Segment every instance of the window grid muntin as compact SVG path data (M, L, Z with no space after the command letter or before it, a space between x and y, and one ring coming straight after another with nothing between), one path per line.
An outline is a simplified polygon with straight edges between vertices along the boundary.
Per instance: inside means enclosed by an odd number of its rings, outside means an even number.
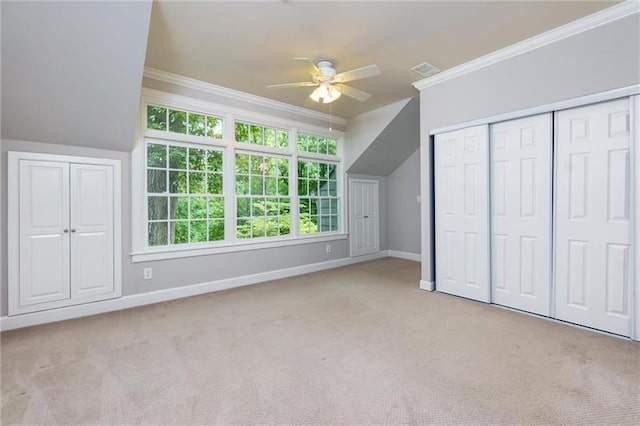
M213 243L223 241L225 224L224 211L225 194L224 189L224 150L192 144L171 143L152 141L147 141L145 153L146 165L145 189L147 208L147 236L146 241L148 247L176 246L186 244L192 244ZM185 174L185 185L184 192L174 192L171 187L170 172L181 172ZM149 186L149 178L150 172L165 172L163 190L155 192ZM205 192L191 192L191 173L203 173L205 178ZM172 167L170 153L171 148L185 149L184 168ZM202 151L205 155L204 170L192 169L191 152L197 152ZM164 217L152 219L153 214L149 204L165 198ZM160 167L161 161L154 161L149 158L150 147L157 149L164 147L164 167ZM154 244L150 241L152 228L162 236L161 227L164 225L166 234L164 240L165 244ZM175 211L179 209L178 205L181 201L187 205L186 219L175 218ZM205 215L196 217L192 207L197 203L204 203ZM175 229L181 229L186 226L186 239L181 238L176 241ZM213 192L209 192L211 188L208 183L210 175L220 182ZM197 238L196 228L204 229L204 238ZM214 167L209 167L209 161L212 157L215 162ZM176 208L172 203L174 199L176 203Z
M145 126L146 130L158 131L182 135L188 135L218 140L223 139L224 136L225 118L213 114L203 113L191 110L179 108L174 108L154 103L147 103L145 111ZM184 114L184 121L182 125L174 124L172 129L171 117L172 113L175 117ZM204 127L201 127L201 131L192 130L198 116L204 119ZM151 120L157 115L162 116L162 110L164 110L164 118L159 122L160 118ZM184 127L184 131L179 130ZM154 110L154 114L150 113ZM214 124L210 125L210 121Z
M311 133L303 132L298 132L296 139L296 149L298 152L319 154L324 155L337 156L338 152L338 139L329 137L316 135Z
M236 119L234 122L234 139L237 143L254 145L286 150L289 150L290 142L290 129L289 129ZM258 142L253 141L254 138L259 138ZM273 131L273 139L269 136ZM246 129L246 136L242 135ZM260 136L253 136L258 134L259 132Z
M338 232L340 228L340 199L338 189L339 163L299 157L297 161L298 215L298 235L334 232Z
M235 199L236 215L235 222L236 230L235 235L238 240L244 240L260 238L270 238L288 236L292 235L291 228L291 217L292 213L291 204L289 172L291 157L261 152L237 150L235 154L235 172ZM274 182L274 190L268 191L268 182ZM243 184L245 189L240 189ZM263 214L258 214L261 209ZM246 158L246 168L244 163Z

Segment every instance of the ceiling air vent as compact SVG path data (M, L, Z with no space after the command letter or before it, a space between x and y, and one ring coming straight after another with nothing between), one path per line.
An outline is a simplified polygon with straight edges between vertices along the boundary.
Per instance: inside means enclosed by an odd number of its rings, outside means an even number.
M410 69L413 71L423 77L428 77L437 73L440 71L438 68L426 62L424 62Z

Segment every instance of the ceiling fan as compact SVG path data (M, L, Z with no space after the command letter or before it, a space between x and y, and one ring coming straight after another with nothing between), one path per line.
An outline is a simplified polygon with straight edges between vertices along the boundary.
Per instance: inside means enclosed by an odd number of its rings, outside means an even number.
M312 81L269 85L266 88L274 89L304 87L316 87L309 97L316 102L330 103L336 100L343 94L359 101L366 101L371 95L365 92L343 84L350 81L376 76L381 74L380 69L375 65L371 65L347 71L341 73L337 73L331 61L326 60L322 60L315 64L309 58L292 58L296 61L303 62L307 66L312 77Z

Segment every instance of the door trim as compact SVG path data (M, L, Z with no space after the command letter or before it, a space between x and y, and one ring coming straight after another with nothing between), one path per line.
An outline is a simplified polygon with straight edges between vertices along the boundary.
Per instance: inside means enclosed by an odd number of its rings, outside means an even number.
M55 308L97 301L111 298L122 297L122 248L121 241L122 235L121 164L120 160L63 155L26 152L10 151L8 155L7 174L7 221L8 225L7 236L8 249L7 254L8 282L8 315L15 315ZM19 225L20 221L19 198L19 164L21 160L46 161L101 165L113 166L113 184L114 210L113 214L114 248L114 292L107 295L97 295L89 297L76 299L67 299L39 305L21 306L19 299L19 250L20 238Z
M380 212L379 185L379 181L374 179L354 178L349 178L348 216L349 216L349 243L350 257L354 257L366 255L379 252L380 250ZM376 218L375 219L375 228L377 229L376 250L372 252L354 255L353 250L353 234L355 230L354 216L352 208L354 204L352 203L353 197L353 184L355 183L374 184L375 188L376 196L378 202Z

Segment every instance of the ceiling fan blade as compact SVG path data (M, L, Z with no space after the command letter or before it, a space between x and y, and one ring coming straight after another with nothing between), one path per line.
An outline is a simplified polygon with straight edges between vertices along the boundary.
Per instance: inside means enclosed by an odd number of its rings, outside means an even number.
M272 89L291 88L300 87L304 87L317 86L318 84L319 83L309 82L299 82L295 83L275 84L266 86L267 88Z
M358 89L342 84L337 84L336 86L341 93L345 95L355 99L359 101L366 101L371 95L368 93Z
M375 65L369 65L367 66L337 74L333 77L332 82L341 83L376 76L381 74L380 69Z
M322 76L322 73L316 65L309 58L297 57L292 59L294 60L301 63L306 66L310 74L315 77L316 76Z

